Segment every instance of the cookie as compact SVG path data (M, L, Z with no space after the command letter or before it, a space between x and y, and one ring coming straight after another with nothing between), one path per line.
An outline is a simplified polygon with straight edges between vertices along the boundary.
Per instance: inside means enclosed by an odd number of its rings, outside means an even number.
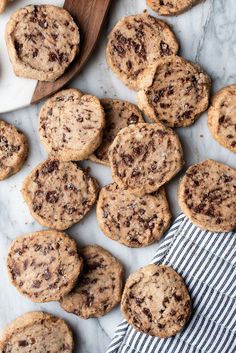
M164 338L176 335L185 325L191 314L191 300L188 291L184 282L180 275L174 271L171 267L164 265L158 265L152 264L142 268L134 274L131 274L126 283L121 302L121 310L126 320L138 331L162 338Z
M104 111L98 99L94 96L84 94L76 89L67 89L55 94L52 98L48 99L41 109L39 115L39 135L42 143L47 151L52 157L57 158L63 161L76 161L85 159L91 155L101 143L102 139L103 129L105 125Z
M72 353L74 344L71 330L64 320L49 314L41 312L30 312L19 317L3 330L0 340L0 353L11 353L15 352L20 353L39 353L43 352L60 353Z
M176 175L183 166L183 151L177 134L172 130L159 123L153 124L141 123L134 126L127 127L121 130L116 137L109 150L109 159L112 171L112 175L113 179L120 187L137 196L144 196L145 194L154 192Z
M213 160L206 160L189 168L186 173L180 184L178 198L181 209L193 223L203 229L215 232L225 232L234 230L236 227L236 170L231 168L226 165L217 162Z
M119 131L123 128L133 124L133 125L144 121L142 114L136 105L129 102L116 99L110 99L109 98L100 100L105 111L106 127L105 126L102 142L98 148L90 158L92 161L103 164L109 166L108 150L111 144Z
M152 10L156 12L161 16L165 16L178 15L186 11L201 1L202 0L146 0L147 4Z
M169 226L171 219L171 215L164 188L162 188L153 194L148 194L141 197L137 197L118 187L118 184L112 183L102 188L99 195L97 206L97 220L102 231L110 238L130 247L144 247L160 239Z
M214 138L223 146L236 153L236 102L235 104L236 96L236 85L231 85L220 90L214 97L211 105L208 111L208 125L211 132Z
M28 153L28 145L27 140L24 134L16 129L13 125L7 123L1 120L0 121L0 180L3 180L16 173L21 169L27 157Z
M97 199L98 185L97 181L91 177L84 171L79 168L78 164L71 162L63 162L53 159L49 159L38 165L24 180L22 189L22 193L32 216L37 222L46 227L53 228L57 230L64 230L83 219L86 214L91 210Z
M205 111L208 107L211 83L210 78L203 72L199 66L177 56L173 56L170 58L166 58L158 61L155 70L151 84L144 89L139 91L137 96L139 108L153 121L160 121L170 127L185 127L194 123L201 113Z
M151 16L145 13L135 15L126 17L120 20L113 29L109 36L106 51L106 55L107 63L116 75L131 89L138 90L143 86L143 81L149 81L150 69L157 59L175 54L178 52L179 46L176 38L169 26L166 23Z
M78 27L71 16L65 9L50 5L30 5L16 11L11 17L6 27L6 42L10 59L12 63L15 75L41 81L54 81L63 74L66 69L75 57L78 51L80 39Z
M75 284L79 275L82 270L82 260L78 254L76 242L66 234L51 230L49 231L40 231L16 238L11 245L8 253L7 262L8 273L12 284L17 288L19 292L26 296L31 300L35 302L46 302L60 299L63 296L71 291Z
M62 299L60 303L62 308L68 312L73 313L85 319L92 317L99 317L104 315L113 309L113 307L119 303L121 299L123 284L122 278L123 276L123 267L117 259L107 251L101 247L96 245L89 245L82 248L80 251L84 261L84 271L78 280L76 288Z
M8 0L0 0L0 14L4 12L5 9L8 2Z

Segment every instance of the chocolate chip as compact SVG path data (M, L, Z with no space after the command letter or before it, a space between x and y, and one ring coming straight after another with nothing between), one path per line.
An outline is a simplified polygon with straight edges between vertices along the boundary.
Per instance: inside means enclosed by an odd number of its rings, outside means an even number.
M57 55L55 53L51 52L49 54L49 60L50 62L54 62L57 61Z
M22 340L18 341L18 346L21 347L27 347L29 345L27 341L25 340Z
M168 44L163 41L161 41L160 44L160 50L161 56L168 56L172 54L173 53L171 49L170 49Z
M225 116L221 116L219 119L219 124L223 124L225 120Z
M152 320L152 315L149 308L143 308L143 310L142 310L145 315L151 320Z
M136 114L132 113L132 114L128 119L128 125L135 124L137 124L139 120L139 118Z
M132 156L129 154L124 154L121 156L126 165L131 166L132 166L133 161L134 161Z
M34 281L33 282L32 287L34 288L38 288L36 289L40 288L42 282L40 280L36 280Z
M59 200L59 196L57 192L55 191L49 191L46 193L46 197L45 197L47 202L50 203L54 204Z
M183 299L182 296L178 295L174 292L173 295L174 299L178 302L179 302Z
M48 23L45 19L44 21L42 20L38 20L38 23L40 27L44 29L48 28Z
M48 267L44 272L44 274L43 275L45 280L49 280L51 277L51 273Z
M57 161L50 161L46 163L42 169L42 173L45 174L51 173L58 170L59 166L59 162Z
M16 39L14 42L14 44L15 48L18 54L20 54L21 51L23 47L23 44L19 43Z

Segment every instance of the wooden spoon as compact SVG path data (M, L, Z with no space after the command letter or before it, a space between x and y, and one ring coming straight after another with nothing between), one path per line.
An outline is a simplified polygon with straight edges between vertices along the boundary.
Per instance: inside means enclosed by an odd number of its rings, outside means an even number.
M73 17L79 28L81 36L81 42L79 54L61 77L54 82L38 82L32 97L31 103L35 103L59 90L73 78L84 66L88 60L95 46L102 28L111 0L65 0L64 7Z

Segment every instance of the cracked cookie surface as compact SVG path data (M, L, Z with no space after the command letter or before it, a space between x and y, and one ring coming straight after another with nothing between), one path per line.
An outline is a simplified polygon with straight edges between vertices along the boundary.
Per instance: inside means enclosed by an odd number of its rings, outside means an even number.
M40 138L45 148L52 157L57 158L63 161L74 161L83 160L89 157L96 149L102 141L103 129L105 125L104 111L98 99L94 96L84 94L76 89L68 89L57 93L44 104L39 113L39 132Z
M202 0L146 0L148 6L152 8L152 10L156 12L160 15L165 16L176 15L181 14L200 2Z
M184 59L177 56L174 56L157 62L151 84L143 90L139 91L137 96L139 108L153 121L159 121L170 127L185 127L193 124L200 115L202 113L208 108L211 83L210 77L206 75L199 66Z
M73 291L60 300L62 308L68 312L73 313L85 319L92 317L99 317L104 315L113 309L113 307L120 302L123 288L123 267L117 259L107 251L101 247L96 245L89 245L80 249L80 253L84 261L84 270L78 280L77 285Z
M64 320L49 314L41 312L30 312L19 317L3 330L0 340L0 352L9 353L15 352L20 353L43 353L47 352L56 353L72 353L74 344L71 330Z
M78 27L69 13L65 9L50 5L31 5L24 8L17 10L11 17L6 27L6 42L8 49L9 56L11 61L16 75L41 81L54 81L63 74L65 70L74 59L78 51L80 39Z
M191 314L191 300L188 291L184 282L180 275L170 267L165 265L158 265L152 264L142 268L138 271L130 275L126 283L121 302L121 310L126 320L138 331L162 338L170 337L178 333L185 325Z
M178 137L173 130L159 123L153 124L141 123L134 126L130 126L121 130L116 137L109 150L109 158L112 171L112 175L113 179L120 187L137 196L143 196L148 193L151 193L157 190L175 176L182 167L183 163L183 151Z
M7 267L9 276L12 284L24 295L34 302L46 302L60 299L63 296L71 291L74 286L81 271L83 262L78 253L77 249L77 245L75 241L64 233L48 230L50 231L41 231L24 235L15 239L9 249L7 260Z
M99 195L97 206L97 217L100 228L110 238L130 247L143 247L151 244L160 239L163 234L170 224L171 215L164 188L163 188L152 194L146 195L142 197L137 197L118 187L118 184L112 183L102 188Z
M90 160L99 163L109 166L109 162L108 153L109 148L117 134L121 129L130 125L134 125L144 121L142 114L136 105L129 102L116 99L111 99L108 98L100 100L105 112L105 119L106 123L101 144L95 152L90 156Z
M24 134L16 129L13 125L7 123L1 120L0 121L0 180L3 180L16 173L21 169L27 157L28 153L28 145L27 140Z
M49 159L40 164L28 175L24 181L22 189L22 193L31 213L32 217L36 219L41 225L59 230L64 230L83 219L85 215L89 212L95 203L97 198L98 186L96 179L89 176L86 172L79 168L78 163L68 162L63 162L53 159Z
M207 160L192 166L188 170L180 183L178 196L179 204L183 212L189 217L192 222L201 228L204 229L215 232L222 232L231 231L236 228L236 170L213 160Z
M146 13L126 17L119 21L110 33L106 50L106 58L108 64L116 75L129 87L135 90L140 89L143 84L143 81L149 81L150 67L160 58L176 54L178 51L179 46L176 38L169 26L166 23L151 16Z
M217 92L213 98L212 103L208 111L208 125L211 132L214 138L223 146L236 153L236 85L232 85L225 87Z

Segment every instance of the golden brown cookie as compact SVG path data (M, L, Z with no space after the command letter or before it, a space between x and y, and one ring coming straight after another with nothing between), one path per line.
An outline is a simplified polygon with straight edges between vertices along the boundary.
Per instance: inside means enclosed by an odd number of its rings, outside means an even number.
M195 5L201 1L202 0L146 0L147 4L147 5L151 7L153 11L157 12L160 16L167 16L178 15L188 10Z
M113 183L102 188L99 195L97 206L97 220L102 231L110 238L130 247L143 247L151 244L160 239L163 234L170 225L171 215L164 188L160 189L156 192L152 194L148 194L141 197L137 197L122 189L117 186L117 184Z
M213 160L208 160L192 166L188 169L184 177L180 183L178 200L182 210L189 218L192 222L201 228L204 229L215 232L225 232L234 230L236 227L236 170Z
M3 180L16 173L21 169L27 157L28 153L28 145L26 137L23 133L18 130L12 125L0 120L0 180Z
M121 307L122 312L126 320L138 331L162 338L173 336L183 329L191 314L191 300L185 284L181 276L170 267L165 265L158 265L152 264L142 268L138 271L130 275L126 283L122 298Z
M83 219L86 214L91 210L97 199L98 185L97 181L80 168L77 163L71 162L61 162L55 159L49 159L38 165L24 180L22 189L22 193L31 213L32 217L36 219L41 225L59 230L64 230Z
M0 353L44 353L48 352L65 353L72 353L74 344L71 330L64 320L49 314L41 312L30 312L19 317L3 330L0 340Z
M4 12L5 9L8 2L8 0L0 0L0 14Z
M107 63L116 75L129 87L135 90L139 90L143 87L144 81L149 81L150 69L155 63L157 59L175 54L178 52L179 47L177 39L170 28L166 23L151 16L145 13L135 15L126 17L120 20L113 29L109 36L106 51L106 55Z
M104 112L99 100L95 96L87 95L76 89L67 89L56 93L52 98L48 99L41 109L39 115L39 132L40 138L45 148L50 155L63 161L77 161L86 159L91 155L102 142L103 129L105 125Z
M117 134L121 129L130 125L134 125L144 121L142 114L136 105L126 101L115 99L111 99L107 98L101 100L101 102L105 112L105 117L106 125L104 130L103 137L101 144L95 152L91 155L89 159L95 162L103 164L109 166L109 162L108 153L109 148Z
M78 280L77 285L72 292L65 296L60 302L63 309L69 312L79 316L85 319L92 317L99 317L104 315L113 309L113 307L119 303L121 299L123 284L123 267L117 259L107 251L101 247L96 245L89 245L79 249L84 261L84 271Z
M208 111L208 125L211 132L214 138L223 146L236 153L236 85L231 85L226 87L225 87L216 93L216 94L213 98L211 105Z
M82 269L83 262L78 254L76 242L64 233L57 232L57 231L50 230L32 233L16 238L11 245L8 252L7 263L8 273L12 284L17 288L19 292L26 296L31 300L37 302L45 302L57 300L72 290Z
M137 196L144 196L145 194L154 192L176 175L183 166L183 151L178 137L173 130L159 123L153 124L141 123L136 125L130 126L121 130L116 137L109 150L109 158L112 171L112 175L113 179L120 187Z
M12 63L14 71L16 75L41 81L54 81L63 74L66 69L75 57L78 51L80 39L79 31L77 26L70 14L65 9L50 5L29 5L24 8L17 10L11 17L6 27L6 42L10 59Z
M138 92L138 107L151 119L156 122L159 121L170 127L185 127L193 124L200 115L202 113L208 108L211 83L210 78L202 70L199 66L180 57L176 56L172 56L172 57L157 61L151 84L144 89Z

